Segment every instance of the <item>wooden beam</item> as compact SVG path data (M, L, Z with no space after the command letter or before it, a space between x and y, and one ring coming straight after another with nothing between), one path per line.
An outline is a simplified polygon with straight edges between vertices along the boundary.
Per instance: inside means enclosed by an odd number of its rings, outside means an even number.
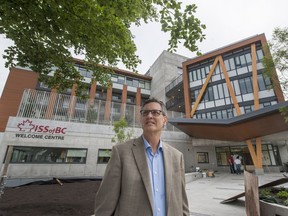
M257 160L257 166L255 165L256 168L262 168L263 164L262 159L262 146L261 139L262 138L258 137L256 139L256 144Z
M190 88L188 75L187 66L183 66L183 75L182 73L183 85L184 98L185 106L185 116L186 118L190 118L191 109L191 105Z
M255 167L257 167L255 166L259 163L258 162L257 156L253 147L252 141L250 140L246 140L246 143L248 147L252 160Z
M256 50L256 46L255 44L251 44L251 48L252 62L252 72L253 88L254 104L254 109L257 110L259 109L259 98L258 81L257 69Z
M215 69L217 65L219 60L219 56L218 55L215 59L211 69L210 70L210 71L204 83L196 100L195 104L194 104L190 115L191 117L191 119L194 115L202 98L205 91L210 80Z
M219 56L219 60L221 68L223 72L224 76L227 86L229 92L232 99L233 104L235 108L236 112L238 116L241 115L241 111L237 101L237 99L234 92L232 85L230 80L225 66L223 61L222 56Z

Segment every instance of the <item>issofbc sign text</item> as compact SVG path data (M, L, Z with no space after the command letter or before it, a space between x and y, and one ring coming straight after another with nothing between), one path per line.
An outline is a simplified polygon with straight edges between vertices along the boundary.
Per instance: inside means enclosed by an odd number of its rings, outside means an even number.
M24 133L17 133L14 135L18 138L40 139L49 139L64 140L64 136L62 135L66 134L67 127L63 127L55 126L57 127L52 127L48 125L36 124L31 120L27 119L28 120L24 120L16 125L19 130L19 132L26 132Z

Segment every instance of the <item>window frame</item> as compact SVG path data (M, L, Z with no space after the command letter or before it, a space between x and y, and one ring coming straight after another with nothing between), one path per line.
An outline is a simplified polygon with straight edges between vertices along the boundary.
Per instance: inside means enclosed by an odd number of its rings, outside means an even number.
M197 163L201 163L201 164L205 163L209 163L209 153L207 152L197 152L196 155L197 159Z
M102 149L98 149L97 162L97 164L107 164L109 161L111 157L112 151L112 149L104 149L100 148ZM110 156L105 156L107 157L103 156L100 156L101 152L105 152L105 154L109 155L110 153Z
M44 147L35 146L13 146L13 150L12 155L10 161L11 164L86 164L88 149L86 148L71 148L51 147L42 146ZM81 157L71 156L67 156L69 151L73 151L75 155L75 152L79 151L79 156L81 152ZM49 154L45 155L46 152L50 152ZM83 151L85 151L84 155L86 156L83 156ZM61 152L60 156L59 152Z

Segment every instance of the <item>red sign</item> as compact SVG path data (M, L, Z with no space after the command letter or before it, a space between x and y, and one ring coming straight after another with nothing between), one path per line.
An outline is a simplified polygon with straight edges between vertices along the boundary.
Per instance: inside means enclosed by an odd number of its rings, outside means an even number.
M33 125L32 120L26 119L28 120L23 120L23 122L18 124L17 126L21 132L36 132L40 133L57 134L63 134L67 133L64 131L68 128L57 127L51 128L50 126L46 125L40 125L34 124Z

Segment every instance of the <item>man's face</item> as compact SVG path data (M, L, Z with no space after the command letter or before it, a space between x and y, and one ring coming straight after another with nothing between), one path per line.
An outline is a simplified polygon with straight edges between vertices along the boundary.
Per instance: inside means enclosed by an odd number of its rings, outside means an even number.
M161 105L155 102L153 102L146 104L142 109L142 113L141 117L142 123L142 128L144 132L154 132L161 131L163 127L167 122L167 116L164 116L161 110Z

